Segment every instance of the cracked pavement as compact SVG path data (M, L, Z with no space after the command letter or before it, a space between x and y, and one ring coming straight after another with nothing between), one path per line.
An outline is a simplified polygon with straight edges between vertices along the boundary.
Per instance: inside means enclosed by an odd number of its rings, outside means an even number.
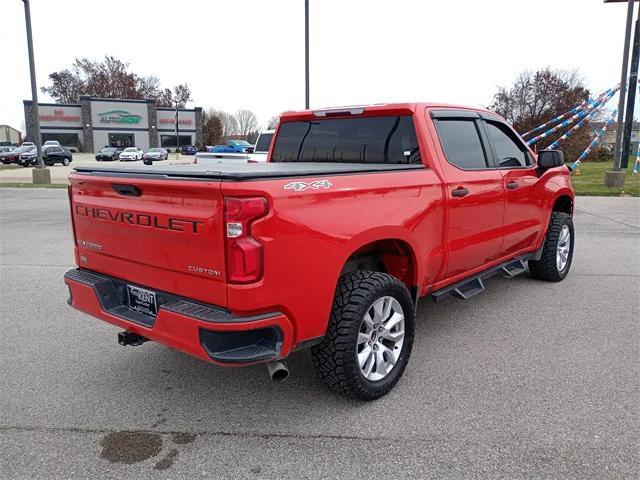
M414 350L409 367L395 391L378 401L367 403L344 399L327 392L314 376L307 351L294 354L288 362L292 376L284 383L272 384L263 366L224 370L151 342L133 349L117 345L116 328L69 309L62 274L74 265L66 190L0 189L0 317L3 328L0 346L0 477L9 479L96 478L348 478L374 476L406 478L637 478L640 468L639 442L640 408L640 199L579 197L576 202L576 249L571 275L559 284L540 283L524 275L512 280L489 279L486 292L465 302L451 298L437 305L426 299L420 301Z

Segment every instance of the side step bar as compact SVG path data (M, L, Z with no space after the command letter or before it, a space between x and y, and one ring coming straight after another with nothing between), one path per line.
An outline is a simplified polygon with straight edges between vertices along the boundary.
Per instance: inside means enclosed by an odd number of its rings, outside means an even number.
M529 254L524 256L518 257L449 286L443 288L432 293L431 296L436 303L442 301L445 296L449 294L457 298L464 300L468 299L486 290L483 281L493 276L499 274L506 278L512 278L526 271L526 267L525 262L532 256Z

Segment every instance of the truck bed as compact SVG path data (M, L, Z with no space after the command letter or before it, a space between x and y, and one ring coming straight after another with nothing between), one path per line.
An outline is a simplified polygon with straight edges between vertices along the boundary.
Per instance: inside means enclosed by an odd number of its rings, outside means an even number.
M191 164L156 165L148 166L143 164L137 165L113 165L77 166L74 170L79 174L103 176L180 178L191 179L235 181L315 176L385 172L390 171L424 169L424 164L394 164L348 163L292 162L272 163L249 163L217 164L215 168Z

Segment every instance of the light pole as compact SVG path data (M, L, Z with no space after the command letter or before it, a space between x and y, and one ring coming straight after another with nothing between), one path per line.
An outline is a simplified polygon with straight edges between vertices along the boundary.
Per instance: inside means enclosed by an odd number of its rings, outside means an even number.
M30 7L29 0L22 0L24 5L29 62L32 97L32 107L31 112L35 131L33 140L36 146L37 158L37 166L32 172L33 183L51 183L50 172L44 165L42 154L38 104L37 91L33 45L31 24Z
M635 0L627 0L627 14L621 76L619 96L618 117L617 124L615 148L614 149L614 161L613 170L605 172L604 185L610 187L622 187L624 184L624 179L625 171L620 169L621 163L621 148L623 128L627 76L632 23L634 3ZM603 0L607 3L620 3L626 0Z
M633 126L633 122L635 106L636 94L638 83L638 69L640 61L640 9L638 9L633 38L633 44L631 56L631 64L629 78L629 87L627 97L627 102L625 116L625 122L621 152L622 150L620 165L621 169L626 170L628 167Z
M310 97L309 88L309 0L305 0L305 109L309 109L310 102L309 97Z
M179 118L178 101L176 97L175 123L176 145L177 145L176 152L176 159L178 160L180 159L180 155L179 134Z

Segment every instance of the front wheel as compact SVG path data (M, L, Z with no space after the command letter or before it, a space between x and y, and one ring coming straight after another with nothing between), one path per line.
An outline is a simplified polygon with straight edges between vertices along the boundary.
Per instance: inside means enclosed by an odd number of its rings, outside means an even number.
M530 272L533 277L542 280L556 282L563 280L568 274L571 266L574 248L574 226L570 215L563 212L553 212L551 216L549 227L545 238L544 245L541 256L539 260L530 260L528 263Z
M405 285L396 278L387 274L369 271L359 271L342 276L337 287L327 332L322 342L312 349L313 364L322 382L331 389L346 396L369 400L380 398L394 387L404 372L411 353L414 337L414 308L410 293Z
M69 166L70 162L71 161L67 158L64 158L62 163L63 163L64 166Z

